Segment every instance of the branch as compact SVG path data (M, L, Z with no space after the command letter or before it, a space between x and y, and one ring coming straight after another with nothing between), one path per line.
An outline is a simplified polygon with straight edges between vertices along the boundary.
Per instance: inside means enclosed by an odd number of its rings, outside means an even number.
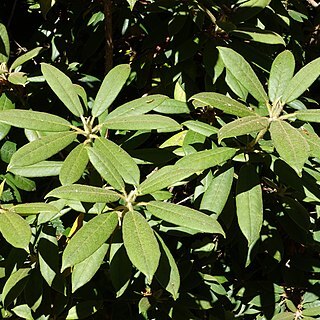
M320 3L318 3L314 0L307 0L308 3L312 6L316 8L319 7Z
M107 73L112 69L113 65L113 51L112 22L112 0L103 0L104 7L105 25L105 58L104 56L105 62L105 73Z

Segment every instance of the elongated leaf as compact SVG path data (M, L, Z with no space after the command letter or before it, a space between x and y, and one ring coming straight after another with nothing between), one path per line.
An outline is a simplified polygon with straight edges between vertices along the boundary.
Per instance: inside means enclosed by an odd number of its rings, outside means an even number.
M15 85L18 85L25 86L26 83L28 79L27 76L27 74L23 72L13 72L9 74L8 79L9 82Z
M119 199L120 195L116 192L97 187L82 185L76 184L71 185L62 186L55 189L50 192L46 195L46 198L50 197L54 197L69 200L75 200L83 202L87 202L91 203L98 202L104 203L113 202Z
M130 73L130 66L127 64L123 64L115 67L111 70L109 72L105 77L101 85L96 97L94 104L92 108L92 115L95 117L99 117L102 113L106 111L115 99L121 90L125 83Z
M226 236L222 228L216 219L201 212L187 207L175 204L157 201L152 201L147 204L147 209L155 216L163 220L176 225L189 228L195 230L199 232L210 233L218 233Z
M16 127L29 129L33 130L58 132L62 131L66 131L70 130L70 123L66 120L58 116L42 112L27 110L12 109L10 110L0 111L0 122L11 125Z
M293 55L290 51L286 50L278 55L275 59L272 65L270 73L268 88L268 92L270 100L274 102L282 96L285 89L288 85L289 82L292 78L294 73L295 65L295 60Z
M90 281L99 269L107 252L109 245L104 242L97 250L81 262L75 265L73 269L72 276L72 291L73 293L78 289Z
M82 302L81 302L72 307L68 312L66 319L66 320L83 319L90 317L92 315L98 311L101 307L101 301L91 300L87 300Z
M18 175L31 178L36 177L46 177L59 175L59 173L64 162L60 161L42 161L35 164L27 166L10 168L9 171L17 175Z
M159 105L155 108L153 110L160 113L167 114L189 114L190 112L190 108L189 108L187 103L185 102L172 99L168 99L170 98L166 99Z
M0 23L0 63L4 62L8 62L10 54L10 43L7 31L5 26L4 25Z
M41 68L43 75L48 84L58 97L65 105L69 110L72 113L76 116L83 115L83 109L80 101L76 91L69 77L65 75L65 74L55 67L45 63L41 63Z
M285 312L277 314L270 320L290 320L294 319L294 318L296 314L291 312Z
M250 0L246 1L243 1L237 8L234 15L232 17L232 22L237 23L245 21L256 15L261 11L267 6L268 6L271 1L272 0Z
M189 169L195 172L203 171L204 170L213 167L222 163L228 160L234 156L237 150L233 148L224 147L217 148L210 150L206 150L194 153L186 156L181 159L177 162L175 166L181 168Z
M47 159L63 149L74 141L78 134L74 132L63 132L52 134L31 142L25 145L16 151L13 155L9 164L8 171L15 167L19 167L28 166L39 162Z
M289 164L300 175L305 162L308 158L310 149L308 143L298 130L285 121L278 120L271 122L270 131L272 140L275 147L277 151L283 160Z
M4 110L10 110L15 108L15 106L13 102L10 98L10 97L7 93L3 92L0 96L0 112L2 112ZM5 124L0 122L0 140L1 140L7 135L10 130L10 125ZM1 44L0 46L1 48ZM1 56L1 52L0 54Z
M140 115L139 117L135 116L126 116L105 121L103 124L104 127L109 129L120 130L158 130L164 132L168 132L181 130L181 125L171 118L159 115Z
M300 120L310 122L315 122L319 123L320 121L320 109L312 109L308 110L300 110L295 113L295 117ZM0 114L1 116L1 112Z
M113 164L114 168L118 172L125 182L134 185L138 185L140 178L140 172L138 167L132 157L124 150L119 146L113 142L106 139L99 138L95 140L94 149L99 149L103 155L104 162L108 161Z
M190 98L192 100L198 101L213 108L216 108L223 111L228 114L237 115L235 116L243 117L255 115L256 114L243 104L233 99L221 94L217 93L207 92L203 92L205 93L200 93L195 95Z
M215 214L220 215L227 201L232 186L234 173L234 167L230 167L223 171L218 173L211 181L207 189L203 195L200 207L200 209L208 210L215 213Z
M60 212L59 211L56 207L51 204L45 203L38 203L34 202L36 203L29 203L19 204L14 206L9 209L10 212L16 213L20 215L24 215L37 214L41 212L51 214L56 213Z
M19 305L13 308L12 310L15 314L21 318L28 320L33 320L32 311L32 309L26 304L21 304L23 305Z
M116 118L120 118L130 116L139 116L144 114L154 109L159 106L166 101L169 100L167 96L156 94L158 95L152 95L136 99L128 102L118 107L109 114L105 119L106 120L110 120Z
M225 80L226 83L230 88L241 100L246 101L248 96L248 91L233 75L228 69L226 69L226 73Z
M233 50L229 48L223 47L218 47L219 52L226 67L233 75L248 91L255 99L259 102L265 103L268 99L267 95L261 83L251 67L247 61L239 54Z
M250 117L246 117L235 120L225 125L220 129L218 134L219 142L226 138L234 137L246 134L257 132L261 130L266 129L267 130L269 123L268 118L259 116L248 116Z
M306 65L301 69L299 71L288 83L283 93L281 100L283 104L288 103L296 99L304 93L320 75L320 58L317 58Z
M170 251L160 236L156 233L157 238L160 244L161 256L159 266L155 275L157 279L160 283L168 292L172 294L174 300L178 299L178 294L180 286L180 276L178 268L176 264L175 260Z
M31 238L31 230L29 224L21 217L17 214L9 211L4 211L0 213L0 231L5 239L9 243L16 248L27 249Z
M239 173L238 181L237 186L236 205L237 215L239 226L243 234L248 241L248 248L259 238L263 220L263 211L262 192L259 179L256 172L255 168L251 165L244 165L241 169Z
M265 30L258 28L238 28L238 29L231 31L230 34L234 35L240 38L255 42L268 44L279 45L285 45L285 41L284 40L280 35L275 32L269 30Z
M138 0L127 0L127 1L130 6L130 8L132 11L135 4L137 1Z
M80 144L71 151L63 163L59 174L59 178L62 185L66 185L71 184L79 180L84 172L89 161L87 150L84 144Z
M107 214L101 214L95 217L88 222L72 237L63 253L62 260L62 271L68 267L73 266L83 261L96 252L108 239L114 231L118 224L118 217L116 212L112 212Z
M134 211L130 211L125 214L123 221L123 225L122 229L124 245L126 249L129 258L135 267L140 271L146 276L149 283L151 283L153 277L158 267L159 262L160 258L160 251L159 246L152 229L147 222L140 213Z
M14 61L10 67L10 71L13 70L19 66L32 59L38 55L43 48L41 47L37 47L24 54L20 56Z
M216 128L206 123L200 122L202 121L189 120L185 122L182 124L192 131L198 133L207 137L209 137L213 135L218 133L219 130Z
M320 159L320 137L316 134L312 132L310 132L302 128L300 131L299 129L299 131L305 139L309 145L310 151L309 155L311 156L309 157L316 157Z

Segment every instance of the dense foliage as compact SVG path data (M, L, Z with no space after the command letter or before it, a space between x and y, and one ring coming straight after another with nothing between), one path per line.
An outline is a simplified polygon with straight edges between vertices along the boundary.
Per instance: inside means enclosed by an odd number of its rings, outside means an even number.
M319 40L320 18L317 2L312 0L183 0L101 0L1 0L0 5L0 264L1 318L22 319L226 319L320 319L320 188L319 90L320 60Z

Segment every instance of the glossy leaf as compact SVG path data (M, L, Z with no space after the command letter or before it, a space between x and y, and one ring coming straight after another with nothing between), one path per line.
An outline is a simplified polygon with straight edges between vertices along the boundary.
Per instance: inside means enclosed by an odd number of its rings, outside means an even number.
M66 131L70 130L70 123L66 120L58 116L47 113L36 111L16 109L0 111L0 122L17 127L29 129L34 130L44 131L51 132L49 131L55 132Z
M312 84L320 75L320 58L317 58L306 65L296 73L294 77L289 81L286 88L283 93L281 100L283 104L288 103L296 99L302 95Z
M250 41L267 44L278 45L285 45L285 41L284 40L280 35L275 32L258 28L246 28L242 27L232 31L229 33L243 39Z
M62 72L58 69L51 65L45 63L41 63L41 70L45 79L51 88L68 109L72 113L76 116L83 115L83 109L80 101L76 91L69 77Z
M229 48L223 47L218 47L219 52L226 67L233 75L249 92L258 102L265 103L268 99L267 95L263 87L258 78L247 61L239 54L233 50Z
M43 48L42 47L38 47L31 50L20 56L12 63L10 67L10 71L15 69L19 66L32 59L38 55Z
M299 131L288 123L280 120L276 120L271 123L270 130L272 140L275 147L281 158L291 166L299 174L301 174L302 169L309 156L310 147L305 139Z
M320 121L320 109L310 109L308 110L300 110L296 112L294 114L297 119L302 121L311 122L315 122L319 123Z
M8 171L15 167L28 166L39 162L45 160L49 158L63 149L73 142L77 136L77 133L73 132L63 132L52 134L31 142L25 145L16 151L13 155L9 164Z
M300 130L299 130L302 135L305 139L309 145L310 151L309 156L314 157L320 158L320 137L316 134L312 132L310 132L304 129Z
M290 51L286 50L278 55L275 59L273 63L271 68L268 86L268 92L270 100L274 102L282 97L283 93L289 82L292 78L294 73L295 67L295 60L293 55Z
M150 213L160 219L179 226L185 227L205 233L218 233L226 236L222 228L216 219L201 212L187 207L175 204L157 201L152 201L147 204L147 208Z
M233 121L225 125L220 129L218 134L219 142L226 138L234 137L246 134L253 133L257 132L264 129L267 130L269 123L268 118L259 116L249 116L247 117L241 118Z
M8 94L8 93L3 92L0 96L0 113L4 111L5 110L10 110L15 108L15 105ZM7 135L10 130L10 125L5 124L0 122L0 140L1 140ZM0 55L1 57L1 52Z
M127 1L130 6L130 8L132 11L135 4L137 1L138 0L127 0Z
M72 237L63 253L62 260L62 271L69 267L73 266L82 262L96 252L108 239L112 234L116 228L118 224L118 217L116 212L112 212L105 214L101 214L93 218L88 222Z
M260 182L254 166L250 165L244 165L240 170L238 179L236 195L236 210L238 221L239 226L243 234L246 238L248 242L248 248L259 238L263 220L263 211L262 192Z
M24 215L37 214L41 212L51 214L56 213L60 212L59 211L56 207L51 204L45 203L39 203L35 202L33 203L29 203L19 204L14 206L9 209L9 213L10 212L16 213L20 215Z
M235 100L224 95L218 93L208 92L200 93L195 95L190 98L191 100L198 101L213 108L216 108L223 111L225 113L230 114L241 117L252 116L256 114L243 104Z
M59 175L59 173L64 162L60 161L42 161L35 164L27 166L10 168L9 171L17 175L18 175L30 178L37 177L46 177Z
M247 20L256 15L266 7L268 6L271 1L272 0L247 0L249 1L244 1L240 3L240 4L237 8L234 15L232 17L232 21L237 22L242 22Z
M54 197L59 198L70 200L77 200L83 202L88 202L92 203L97 202L106 203L115 201L119 199L120 195L116 192L101 188L97 187L82 185L76 184L71 185L63 186L54 189L46 195L46 198L50 197Z
M158 267L160 256L160 251L159 246L153 231L141 214L135 211L129 211L124 216L122 229L124 245L129 258L135 267L145 275L149 283L151 283L153 277Z
M130 73L130 66L127 64L121 64L111 69L105 77L96 96L94 104L92 108L92 115L95 117L99 117L102 113L106 111L113 102L121 90L125 83Z
M22 217L15 213L8 211L4 211L0 213L0 231L7 242L11 244L14 248L28 249L28 246L31 239L31 230L29 224Z
M0 63L4 62L8 62L10 54L10 43L7 31L5 26L1 23L0 24Z
M59 174L59 179L62 185L66 185L74 183L78 181L82 176L86 168L89 161L87 150L84 144L80 144L72 150L64 161Z

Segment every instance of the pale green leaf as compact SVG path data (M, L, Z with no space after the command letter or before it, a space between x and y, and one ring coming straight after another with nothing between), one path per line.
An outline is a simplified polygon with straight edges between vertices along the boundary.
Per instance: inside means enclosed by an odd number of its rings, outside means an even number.
M278 55L275 59L273 63L271 68L268 86L268 92L270 100L274 102L279 99L282 95L289 82L292 78L294 73L295 65L295 60L293 55L290 51L286 50Z
M45 203L33 202L35 203L28 203L20 204L13 206L8 210L11 212L16 213L20 215L26 215L37 214L41 212L49 214L58 213L59 211L56 207L51 204Z
M187 207L175 204L164 202L156 201L148 202L147 207L148 211L153 215L160 219L179 226L185 227L205 233L218 233L226 236L222 228L216 219L201 212Z
M87 150L84 144L80 144L72 150L64 161L59 174L59 179L62 185L66 185L74 183L78 181L81 177L84 172L89 161Z
M216 128L206 123L199 121L193 120L190 120L186 121L182 124L192 131L198 133L207 137L209 137L213 135L218 133L219 130Z
M230 193L233 181L234 171L234 167L229 167L222 171L219 171L213 178L209 184L207 189L203 195L202 200L200 205L200 209L204 210L208 210L218 215L220 215L226 203Z
M127 0L128 4L130 5L130 9L133 10L134 6L137 1L138 0Z
M33 320L34 319L32 315L31 309L27 304L24 304L16 306L10 311L12 311L19 317L23 319L29 320Z
M70 130L71 124L66 120L58 116L47 113L36 111L16 109L12 109L10 110L0 111L0 122L17 127L29 129L34 130L50 132L50 131L55 132L66 131Z
M189 114L190 112L190 110L187 103L185 102L180 101L172 99L166 98L163 102L153 109L154 111L165 114Z
M234 35L240 38L250 41L267 44L280 45L285 45L285 41L284 40L280 35L273 31L261 29L259 28L246 28L242 27L244 28L239 28L230 32L230 34Z
M4 62L8 62L10 54L10 43L7 31L5 26L4 25L0 23L0 63Z
M241 117L252 116L256 114L243 104L233 99L218 93L206 92L203 93L199 93L195 95L190 98L191 100L198 101L205 105L221 110L225 113L230 114Z
M83 109L77 93L69 77L62 72L58 69L51 65L45 63L41 63L41 68L43 75L48 84L58 97L64 104L68 108L70 112L77 116L83 115Z
M59 173L64 162L60 161L42 161L35 164L27 166L19 167L15 167L8 169L11 172L17 175L18 175L31 178L36 177L46 177L59 175Z
M75 265L72 272L72 291L73 293L91 280L96 273L99 269L107 252L109 245L104 242L97 250L81 262Z
M9 74L8 79L9 82L15 85L20 85L24 86L26 84L27 80L27 74L23 72L13 72Z
M272 140L275 147L281 158L300 174L304 165L308 158L310 149L309 145L298 129L294 128L289 123L280 120L276 120L271 123L270 130Z
M218 47L219 52L226 67L233 75L248 91L258 102L265 103L268 101L268 97L261 83L251 67L247 61L239 54L233 50L229 48L225 47Z
M311 109L307 110L300 110L294 113L294 116L298 119L302 121L313 122L315 122L320 123L320 109ZM0 114L1 116L1 112Z
M248 248L259 238L263 220L263 212L262 191L259 179L255 169L252 165L244 165L241 169L239 173L238 181L237 185L236 204L236 210L238 221L239 226L243 234L246 238L248 242Z
M62 271L69 267L76 265L83 261L89 257L97 251L108 239L112 234L116 228L118 224L118 217L116 212L111 212L106 214L101 214L95 217L88 222L72 237L63 253L62 260Z
M284 312L282 313L277 314L270 320L294 320L296 315L295 313L289 312Z
M120 197L119 193L105 189L97 187L82 185L76 184L71 185L63 186L54 189L46 195L46 198L50 197L54 197L69 200L77 200L77 201L93 203L98 202L105 203L117 201Z
M285 89L281 98L281 101L283 104L288 103L296 99L302 95L312 84L320 75L320 58L317 58L306 65L296 73L292 79L288 83Z
M32 59L38 55L43 48L41 47L37 47L24 54L20 56L11 64L10 69L9 71L13 70L19 66Z
M10 110L15 108L15 105L13 101L11 100L9 95L5 92L3 92L0 96L0 112L2 112L4 110ZM10 125L4 124L0 122L0 140L1 140L7 135L10 130Z
M91 300L87 300L77 304L71 308L70 309L65 319L67 320L84 319L89 317L98 311L101 307L101 301Z
M22 217L15 213L8 211L4 211L0 213L0 231L7 242L11 244L14 248L28 249L28 246L31 239L31 230L29 224Z
M113 102L121 90L125 83L130 73L130 66L127 64L121 64L111 69L105 77L96 96L94 104L92 108L92 115L95 117L99 117L102 113L106 111Z
M151 283L153 277L158 267L160 258L160 251L159 246L153 231L143 216L139 213L135 211L129 211L124 216L122 229L124 245L126 249L129 258L134 266L146 276L149 283Z
M110 120L106 120L102 125L107 129L122 130L157 130L162 132L166 132L177 131L181 129L181 125L174 120L168 117L159 115L151 115L129 116L126 115L120 118L114 118Z
M13 155L9 164L8 171L15 167L28 166L39 162L47 159L54 155L66 147L70 144L75 140L77 136L77 132L61 132L52 134L31 142L25 145L16 151Z
M0 197L1 199L4 190L4 186L6 181L5 179L1 182L0 187Z
M257 132L264 129L267 130L269 123L268 118L259 116L250 116L242 118L233 121L225 125L219 130L218 137L219 142L226 138L234 137L246 134Z

